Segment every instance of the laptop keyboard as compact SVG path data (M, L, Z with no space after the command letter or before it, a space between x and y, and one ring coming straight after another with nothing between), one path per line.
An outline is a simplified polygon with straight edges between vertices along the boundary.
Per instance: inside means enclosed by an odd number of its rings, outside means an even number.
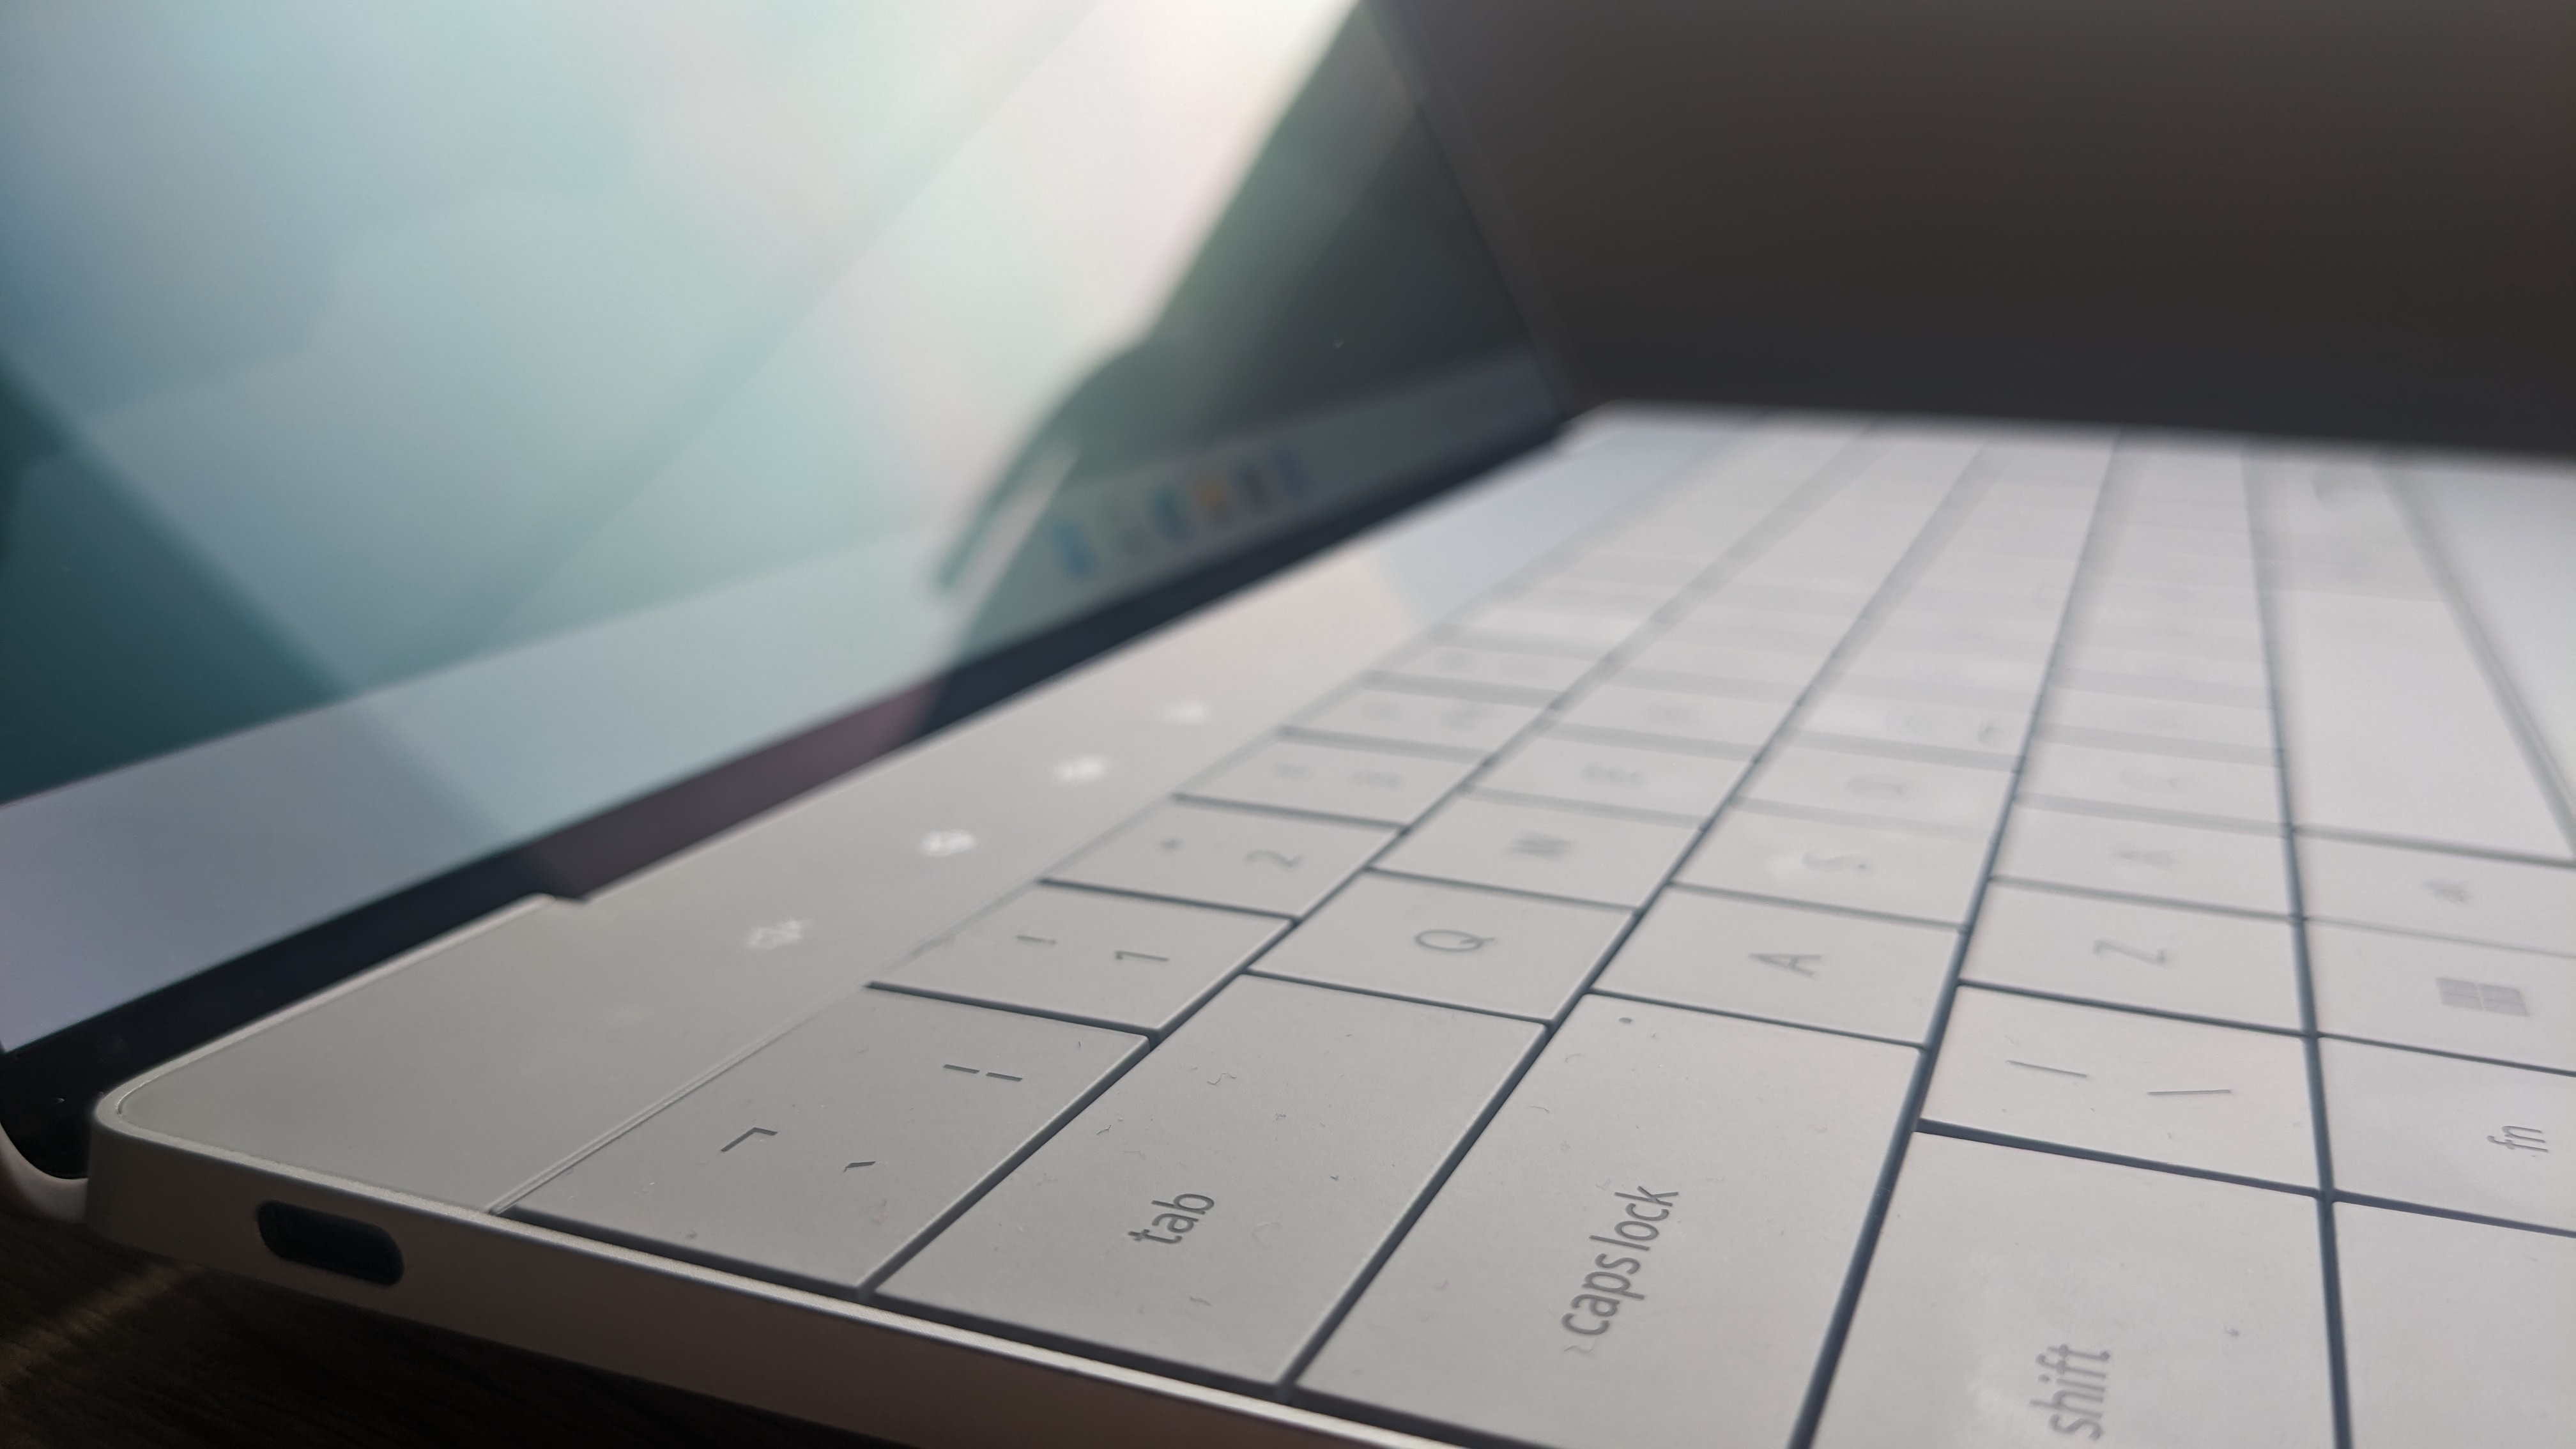
M2510 1381L2516 1406L2443 1408L2442 1424L2576 1424L2576 959L2576 885L2565 830L2393 490L2365 466L2210 449L1777 425L1584 538L989 912L581 1159L509 1208L519 1218L1426 1434L1556 1444L2431 1443L2424 1402Z

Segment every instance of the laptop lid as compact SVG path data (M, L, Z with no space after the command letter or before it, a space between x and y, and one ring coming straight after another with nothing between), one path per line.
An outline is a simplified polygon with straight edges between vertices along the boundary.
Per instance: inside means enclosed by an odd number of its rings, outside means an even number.
M1027 1L967 7L440 5L315 12L281 3L205 15L117 6L11 14L0 60L0 1128L46 1171L82 1170L87 1103L120 1078L528 893L580 895L1013 693L1546 437L1562 410L1375 16L1339 0L1251 7Z

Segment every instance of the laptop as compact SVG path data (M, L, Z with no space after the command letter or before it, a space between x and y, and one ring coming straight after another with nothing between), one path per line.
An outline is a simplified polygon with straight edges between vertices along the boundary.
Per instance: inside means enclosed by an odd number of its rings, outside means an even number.
M581 1362L911 1444L2564 1445L2576 1431L2576 713L2567 464L2225 435L1632 405L1574 415L1375 11L1341 4L1031 3L913 10L462 5L340 12L67 10L14 20L1 266L0 1107L11 1201L147 1250Z

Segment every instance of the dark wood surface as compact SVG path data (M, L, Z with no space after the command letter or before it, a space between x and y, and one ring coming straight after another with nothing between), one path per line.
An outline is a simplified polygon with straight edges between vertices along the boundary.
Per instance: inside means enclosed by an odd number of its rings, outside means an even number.
M0 1215L0 1444L13 1449L194 1449L298 1449L302 1446L722 1445L727 1449L870 1449L878 1442L304 1297L225 1274L179 1265L107 1243L71 1228Z

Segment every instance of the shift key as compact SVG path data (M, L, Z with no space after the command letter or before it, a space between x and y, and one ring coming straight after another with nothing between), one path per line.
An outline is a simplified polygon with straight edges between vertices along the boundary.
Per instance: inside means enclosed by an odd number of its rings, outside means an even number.
M1594 995L1582 1001L1302 1378L1303 1389L1512 1439L1558 1446L1777 1445L1789 1442L1889 1152L1918 1054L1913 1048Z
M1541 1029L1534 1023L1249 976L1231 984L884 1285L882 1294L935 1312L1085 1343L1261 1386L1280 1382L1530 1049Z

